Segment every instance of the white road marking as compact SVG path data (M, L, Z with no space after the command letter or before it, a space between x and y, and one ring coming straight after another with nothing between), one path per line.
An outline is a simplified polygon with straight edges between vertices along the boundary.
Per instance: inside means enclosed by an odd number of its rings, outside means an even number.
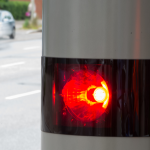
M8 64L4 65L1 65L0 68L5 68L13 66L25 64L25 62L17 62L15 63Z
M9 100L10 100L22 97L30 95L36 94L41 92L41 90L35 90L37 91L33 91L29 92L16 95L7 97L4 99Z
M23 49L25 50L31 50L41 48L40 46L34 46L32 47L27 47Z

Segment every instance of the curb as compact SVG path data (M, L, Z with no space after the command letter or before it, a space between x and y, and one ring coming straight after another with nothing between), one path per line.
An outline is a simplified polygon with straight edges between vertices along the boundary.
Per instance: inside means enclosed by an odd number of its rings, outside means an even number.
M39 30L29 30L25 33L27 34L30 34L38 32L42 32L42 29L37 29Z

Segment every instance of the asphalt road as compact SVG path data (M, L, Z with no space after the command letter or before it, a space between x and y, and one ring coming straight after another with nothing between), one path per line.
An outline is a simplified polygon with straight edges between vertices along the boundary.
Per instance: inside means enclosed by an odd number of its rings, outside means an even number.
M0 38L0 150L40 150L40 117L41 81L41 65L42 43L42 37L41 33L26 34L23 30L17 33L15 40L10 40L8 37Z

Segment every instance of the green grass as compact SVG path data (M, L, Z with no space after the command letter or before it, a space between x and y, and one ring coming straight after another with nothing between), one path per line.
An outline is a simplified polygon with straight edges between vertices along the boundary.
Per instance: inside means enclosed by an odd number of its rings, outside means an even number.
M32 23L29 19L25 19L25 20L23 24L23 29L36 29L34 30L41 28L41 25L38 25L38 19L37 18L33 19Z

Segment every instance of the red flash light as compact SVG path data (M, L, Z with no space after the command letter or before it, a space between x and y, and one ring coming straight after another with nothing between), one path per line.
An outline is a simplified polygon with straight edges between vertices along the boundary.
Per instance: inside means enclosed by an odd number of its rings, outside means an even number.
M106 108L107 108L109 100L109 91L106 83L102 77L99 74L89 70L83 70L76 73L74 73L68 81L63 88L62 93L63 98L64 102L68 109L71 114L72 115L77 119L87 122L89 121L93 121L98 118L104 113Z

